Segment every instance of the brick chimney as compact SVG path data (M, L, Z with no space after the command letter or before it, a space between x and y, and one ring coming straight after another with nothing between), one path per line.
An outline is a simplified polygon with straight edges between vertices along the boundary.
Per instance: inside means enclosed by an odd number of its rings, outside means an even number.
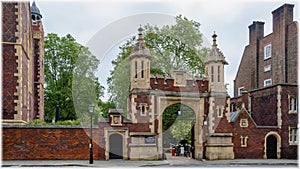
M278 32L285 29L287 25L293 22L293 9L294 5L290 4L285 4L283 5L272 12L273 18L273 32Z
M243 89L241 98L242 100L242 104L244 104L244 106L248 111L249 105L249 96L248 91L244 90Z
M264 22L255 21L251 24L253 25L248 26L249 30L249 44L256 43L257 41L258 40L264 37Z

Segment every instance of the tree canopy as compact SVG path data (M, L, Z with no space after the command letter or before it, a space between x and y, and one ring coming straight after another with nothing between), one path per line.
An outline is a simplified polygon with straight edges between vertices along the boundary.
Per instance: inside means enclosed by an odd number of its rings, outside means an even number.
M78 119L78 112L75 110L80 110L80 106L84 107L86 113L88 108L88 103L98 99L103 93L103 88L98 81L97 77L95 76L95 72L99 64L99 61L87 48L80 44L69 34L63 37L59 37L56 33L49 33L45 38L45 55L44 59L45 85L45 92L44 97L45 103L44 107L45 111L45 121L51 122L55 115L58 109L60 112L60 120L71 120ZM79 104L78 99L83 97L85 101Z
M166 25L161 27L149 25L144 25L144 40L151 53L151 74L156 75L169 76L172 70L185 70L192 76L201 76L204 72L204 68L203 61L208 49L202 46L203 40L203 36L199 29L200 23L190 20L180 15L175 17L176 24L172 25ZM110 99L117 107L123 109L125 113L127 109L127 100L129 95L130 85L130 65L129 56L136 42L136 37L134 36L128 40L121 46L119 47L120 51L116 59L112 63L114 67L109 78L107 80L109 88Z

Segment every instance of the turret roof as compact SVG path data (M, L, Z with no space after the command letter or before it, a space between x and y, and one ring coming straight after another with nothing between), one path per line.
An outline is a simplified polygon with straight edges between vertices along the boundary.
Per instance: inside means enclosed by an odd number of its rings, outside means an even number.
M215 32L212 36L213 40L212 48L211 49L206 56L204 60L204 63L212 62L216 62L220 61L224 63L224 64L228 64L225 59L224 55L223 54L219 49L217 46L216 41L217 34L216 36Z
M142 34L143 29L141 27L137 30L139 31L138 36L138 40L134 47L130 56L130 58L134 57L135 56L141 56L148 57L150 58L151 56L149 48L147 47L143 39L143 32Z
M41 15L40 16L42 19L42 16L40 12L40 11L36 5L35 1L34 0L30 8L30 12L33 14Z

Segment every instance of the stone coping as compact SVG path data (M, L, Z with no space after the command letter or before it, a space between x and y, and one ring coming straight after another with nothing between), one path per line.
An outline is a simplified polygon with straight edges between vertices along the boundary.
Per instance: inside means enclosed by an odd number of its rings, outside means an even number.
M213 133L208 136L213 137L230 137L234 135L231 133Z
M155 147L158 145L154 144L139 144L129 143L129 147Z
M228 143L224 144L220 143L211 143L213 144L208 143L204 145L208 146L206 147L233 147L234 146L233 143Z
M48 129L46 128L52 129L67 128L65 129L70 128L75 128L90 129L90 126L73 125L2 125L2 128L8 128L6 129L13 128L25 129L29 128L27 129L34 128L44 128ZM92 128L98 128L98 126L92 126Z
M156 134L155 133L147 132L132 132L131 131L130 136L155 136Z

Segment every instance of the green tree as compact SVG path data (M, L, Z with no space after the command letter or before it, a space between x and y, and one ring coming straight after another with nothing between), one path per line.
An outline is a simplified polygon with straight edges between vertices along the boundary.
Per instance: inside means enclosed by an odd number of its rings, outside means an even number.
M190 145L191 141L191 134L192 124L195 120L195 114L192 109L184 105L180 104L175 104L166 108L162 114L163 126L164 137L172 137L173 143L177 143L181 141L182 140L187 140Z
M74 92L73 79L73 74L77 80L80 75L81 80L82 84L76 83L75 88L84 86L91 90L87 90L90 97L84 98L87 99L94 100L100 97L103 93L103 87L99 83L97 79L94 74L100 61L96 57L92 55L90 51L85 47L76 42L76 40L69 34L63 37L59 37L56 33L49 33L45 38L45 56L44 61L45 69L45 92L44 96L45 100L45 121L51 121L55 117L56 109L57 105L60 109L61 117L62 120L74 120L78 118L76 111L75 113L74 99L73 101L74 95L72 91L72 86ZM82 87L75 95L82 92ZM81 64L77 64L79 59ZM87 108L89 106L83 105Z
M108 116L109 109L115 109L116 107L113 102L106 101L108 102L99 101L98 103L98 107L100 107L101 116L104 118L107 118Z
M151 51L152 56L151 65L151 74L158 75L168 76L172 70L185 70L193 76L201 76L204 72L203 61L208 49L202 46L202 42L203 36L199 30L200 25L197 21L190 20L180 15L175 17L176 23L173 25L166 25L161 28L156 26L146 25L145 27L144 39L146 44ZM129 95L130 85L130 65L129 56L136 42L136 38L134 37L128 40L120 47L120 51L116 60L112 61L114 68L111 72L111 76L107 79L109 87L110 99L117 107L123 109L125 113L127 109L127 100Z
M152 54L151 69L151 73L156 74L160 74L165 76L170 75L171 70L183 70L187 71L193 76L201 76L204 72L204 68L203 61L208 49L202 46L203 40L203 36L200 31L200 23L192 20L189 20L181 15L175 17L176 24L163 26L161 29L156 26L146 25L144 30L146 30L144 39L146 44L150 49Z
M127 101L129 93L130 87L130 65L129 56L133 48L133 46L135 42L135 37L132 38L128 40L127 40L125 44L119 47L121 51L118 55L116 60L112 61L113 67L114 65L114 69L115 70L111 71L111 76L107 78L108 86L109 86L108 91L110 95L109 101L113 103L117 108L122 109L123 109L124 113L127 114Z

